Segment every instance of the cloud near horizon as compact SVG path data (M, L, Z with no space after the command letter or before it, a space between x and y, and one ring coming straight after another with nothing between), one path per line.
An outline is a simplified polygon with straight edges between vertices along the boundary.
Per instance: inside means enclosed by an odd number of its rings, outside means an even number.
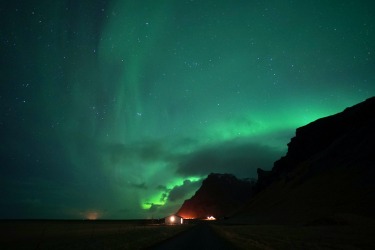
M147 212L154 213L162 213L164 212L171 213L171 211L177 212L178 209L186 199L190 199L195 192L201 187L202 179L196 181L192 181L187 179L183 181L182 185L176 185L172 188L168 189L167 187L163 186L158 186L156 189L163 191L160 197L160 202L164 204L153 203L149 203L150 207Z
M244 177L257 178L256 171L257 168L268 169L272 168L274 162L282 155L282 151L272 147L252 142L230 141L211 146L202 148L185 156L179 164L176 172L182 176L203 175L213 172L226 173L230 173L235 175L238 177Z

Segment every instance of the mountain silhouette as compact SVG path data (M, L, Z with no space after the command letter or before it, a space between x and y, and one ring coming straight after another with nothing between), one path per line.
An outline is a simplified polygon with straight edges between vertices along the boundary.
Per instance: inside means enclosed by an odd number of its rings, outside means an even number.
M246 223L265 224L343 224L352 223L357 224L374 222L375 214L375 106L375 96L361 103L346 109L342 112L334 115L319 119L305 126L298 128L295 136L288 145L287 154L275 163L271 171L258 170L258 180L255 187L256 193L245 207L233 217L233 221L246 221Z
M213 216L216 218L222 218L228 216L241 207L247 202L253 193L254 181L236 179L235 175L212 173L203 181L201 186L191 199L186 200L178 211L177 214L184 218L206 218L209 216Z

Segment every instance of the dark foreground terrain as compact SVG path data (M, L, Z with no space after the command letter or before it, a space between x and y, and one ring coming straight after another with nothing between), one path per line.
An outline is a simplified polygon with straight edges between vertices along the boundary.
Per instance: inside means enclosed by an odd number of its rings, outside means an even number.
M169 226L157 224L152 224L152 221L0 221L0 250L27 249L39 250L46 249L143 249L149 247L159 242L169 238L187 229L192 227L192 225Z
M314 225L308 226L274 225L222 225L214 227L219 233L233 244L237 249L266 250L287 250L291 249L316 250L337 249L358 250L362 249L366 250L375 249L375 225L354 226L344 225Z
M147 223L136 221L132 222L126 221L0 221L0 250L17 249L78 249L205 249L250 249L254 250L261 249L316 249L320 250L327 249L375 249L375 224L356 225L340 224L331 224L327 221L314 225L235 225L216 223L205 223L171 226Z
M219 234L218 231L214 230L210 223L205 223L203 222L188 230L166 241L161 242L149 249L156 250L174 250L178 249L183 250L205 250L209 249L222 250L228 250L237 249L233 243L223 236L223 234Z

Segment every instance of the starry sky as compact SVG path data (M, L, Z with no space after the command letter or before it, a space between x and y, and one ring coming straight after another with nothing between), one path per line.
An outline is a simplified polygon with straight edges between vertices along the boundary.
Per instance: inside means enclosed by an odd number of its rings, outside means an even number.
M374 1L320 0L235 0L139 0L85 0L27 1L0 1L0 218L83 219L87 218L112 219L158 218L172 213L200 187L202 179L212 172L231 173L240 178L256 178L256 168L271 169L274 161L286 153L287 144L297 128L322 117L334 114L375 94L375 5Z

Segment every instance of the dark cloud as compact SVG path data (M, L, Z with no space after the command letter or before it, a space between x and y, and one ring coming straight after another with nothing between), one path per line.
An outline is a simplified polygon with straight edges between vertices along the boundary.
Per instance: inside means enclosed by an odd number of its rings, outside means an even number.
M166 163L172 166L178 165L182 160L186 158L184 154L176 152L176 148L182 151L187 147L189 148L195 146L196 148L198 144L197 140L190 138L181 138L183 139L172 141L165 141L151 140L130 144L114 143L102 145L102 150L101 155L103 156L104 162L108 162L110 164L103 164L110 166L122 165L136 162L150 163L158 161ZM91 148L94 146L82 146L81 148ZM100 152L97 150L95 153L91 152L92 155L96 155Z
M165 148L165 144L158 141L145 141L141 143L137 143L129 145L119 143L109 144L104 146L104 151L108 158L111 164L118 164L131 161L136 161L151 162L156 161L165 160L170 157L170 153Z
M248 142L232 141L214 146L201 149L194 152L182 159L176 171L183 176L200 175L205 175L212 172L227 173L231 173L239 177L256 177L256 168L270 169L273 165L273 162L279 158L282 154L281 151L271 147L259 144Z
M185 180L182 185L178 186L176 186L169 191L168 200L169 201L173 202L186 199L189 198L188 195L195 191L200 187L201 183L202 182L198 181L193 182L189 180Z
M160 202L161 202L165 203L169 195L169 193L171 190L172 189L168 189L165 185L159 185L155 188L158 190L164 191L163 192L160 198Z
M197 139L196 139L189 137L183 137L185 138L181 138L173 142L171 146L174 147L184 148L189 147L194 147L198 145L199 145L200 141Z
M149 208L149 212L154 213L152 212L157 212L162 206L163 208L163 205L151 203L152 204L148 204L152 206Z
M171 214L176 213L181 206L181 203L177 203L169 202L164 205L156 204L148 204L152 206L147 210L147 213L153 217L156 216L160 215L163 217L169 214Z
M170 214L172 210L172 212L176 212L181 206L184 200L191 198L195 191L197 191L201 185L201 180L197 181L184 180L183 184L174 186L172 189L169 189L163 185L157 186L157 189L164 191L160 198L160 202L164 203L164 205L152 203L144 203L151 206L147 211L152 214L158 213L161 214Z
M158 190L166 191L167 189L168 188L164 185L159 185L155 188Z
M144 203L151 206L149 210L151 212L159 211L161 208L166 209L172 206L173 207L180 206L185 199L191 198L192 194L199 189L199 188L201 184L201 180L197 181L184 180L182 185L177 185L170 189L163 185L159 185L155 188L163 191L163 192L160 197L160 202L164 204L164 205L157 204L153 203Z
M186 148L190 148L198 145L198 140L191 138L183 138L178 140L170 141L148 140L132 144L127 144L117 143L107 144L103 146L103 150L104 154L112 165L120 164L131 161L141 161L147 163L158 161L168 162L166 163L175 164L181 160L182 154L174 152L176 148L182 150ZM80 148L87 148L87 146L83 146Z
M162 193L160 200L160 202L165 202L166 201L168 197L168 193Z
M134 188L147 190L148 188L146 184L147 183L142 182L144 183L129 183L130 186Z

